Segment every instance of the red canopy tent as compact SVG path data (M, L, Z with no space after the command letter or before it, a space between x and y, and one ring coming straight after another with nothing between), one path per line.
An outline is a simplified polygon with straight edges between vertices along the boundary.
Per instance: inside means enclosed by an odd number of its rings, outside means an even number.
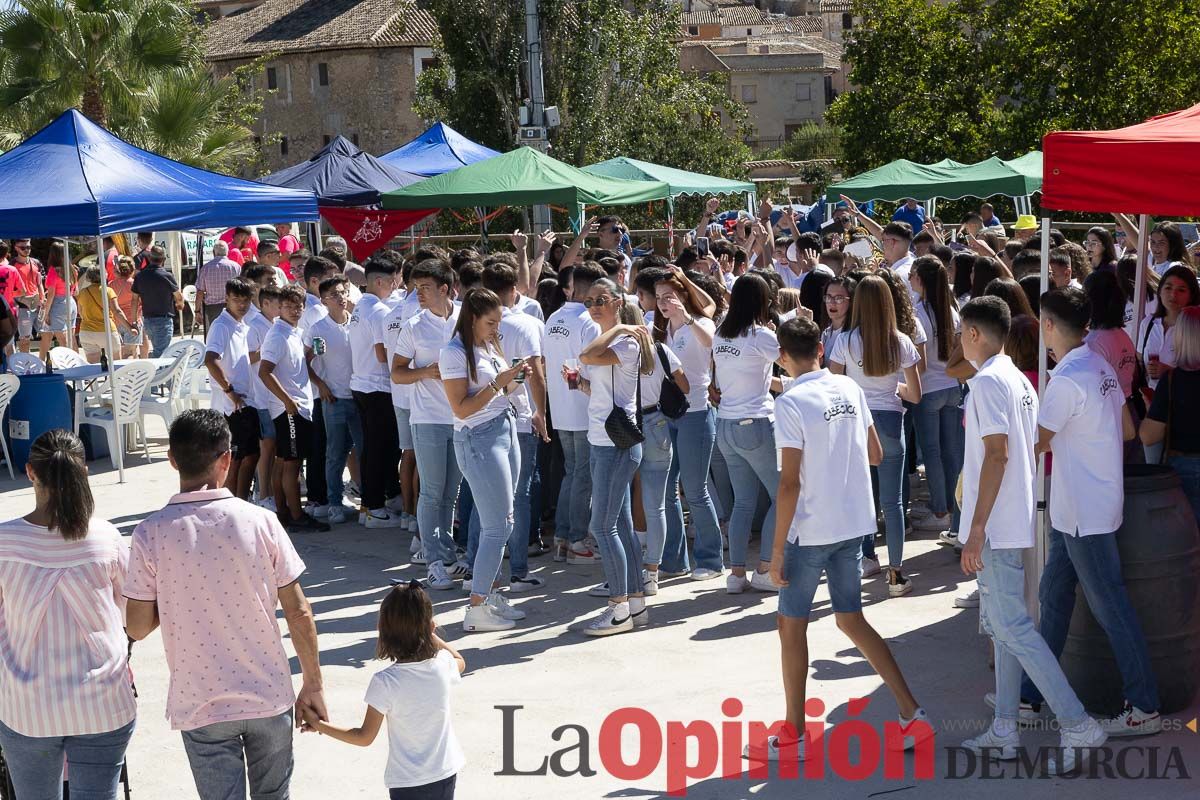
M1052 209L1107 213L1115 211L1160 216L1191 216L1196 214L1200 204L1196 189L1200 182L1200 104L1190 108L1154 117L1142 123L1110 131L1064 131L1048 133L1043 140L1044 167L1041 206Z

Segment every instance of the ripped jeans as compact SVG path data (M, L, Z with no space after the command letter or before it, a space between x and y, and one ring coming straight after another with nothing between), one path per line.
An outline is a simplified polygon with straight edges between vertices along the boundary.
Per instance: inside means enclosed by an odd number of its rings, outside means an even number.
M489 594L499 573L505 546L512 534L514 523L514 487L520 471L520 450L517 440L515 421L511 413L505 413L472 428L462 427L454 432L454 449L458 464L469 485L480 520L479 543L473 566L472 594L483 597Z

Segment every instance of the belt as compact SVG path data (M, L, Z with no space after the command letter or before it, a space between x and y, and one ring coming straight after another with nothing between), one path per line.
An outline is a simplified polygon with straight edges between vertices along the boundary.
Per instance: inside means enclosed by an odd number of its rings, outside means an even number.
M654 404L656 405L644 407L640 410L643 415L654 413L658 413L660 409L658 404Z
M1177 457L1200 458L1200 453L1184 452L1182 451L1170 450L1166 452L1168 457Z

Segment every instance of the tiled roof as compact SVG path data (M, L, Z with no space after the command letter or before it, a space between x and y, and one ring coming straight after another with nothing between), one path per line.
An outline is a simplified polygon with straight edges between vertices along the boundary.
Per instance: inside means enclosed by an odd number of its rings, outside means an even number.
M824 22L821 17L813 15L788 17L772 22L769 28L770 32L783 32L803 34L822 34L824 27Z
M271 52L291 52L424 45L431 44L437 33L436 21L429 13L417 8L413 0L268 0L261 5L247 12L215 21L206 30L205 50L208 59L217 60L252 57Z
M683 13L683 25L688 26L711 25L717 25L721 24L721 19L717 11L693 11Z
M770 16L753 6L733 6L731 7L722 7L718 9L723 25L759 25L764 24L770 20Z
M848 12L852 10L852 0L821 0L819 8L821 13L837 13Z

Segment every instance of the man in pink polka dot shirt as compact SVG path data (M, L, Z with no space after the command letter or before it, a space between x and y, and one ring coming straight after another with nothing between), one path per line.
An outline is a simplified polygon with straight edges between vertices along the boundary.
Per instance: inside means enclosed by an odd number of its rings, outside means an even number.
M134 531L129 575L125 587L128 634L142 640L160 625L170 674L166 711L173 729L180 730L201 800L246 797L247 776L251 796L287 799L293 766L292 747L293 724L306 709L327 720L313 614L298 581L305 567L274 514L239 499L223 488L231 458L229 427L219 411L187 411L170 426L169 461L180 472L180 490L163 509L142 522ZM274 613L281 603L304 678L297 697Z

